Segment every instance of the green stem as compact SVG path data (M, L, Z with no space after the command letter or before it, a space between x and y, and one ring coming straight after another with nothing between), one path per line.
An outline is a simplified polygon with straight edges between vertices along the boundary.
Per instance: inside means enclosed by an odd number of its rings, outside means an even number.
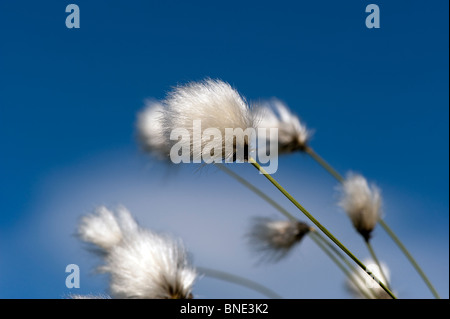
M371 300L374 297L367 292L369 291L364 290L349 270L341 262L328 248L331 248L329 243L316 231L310 231L310 237L325 253L338 267L348 278L364 297ZM349 262L344 258L340 258L347 262ZM356 275L360 273L355 272ZM344 257L341 254L340 257Z
M361 273L356 271L356 269L353 264L351 264L349 260L334 246L323 237L320 233L316 232L315 231L316 236L320 237L323 242L326 243L327 246L346 264L348 268L360 278L361 282L363 282L366 280L362 275Z
M384 271L374 250L372 245L369 240L365 240L367 247L372 258L376 264L379 269L381 276L385 281L386 286L390 288L389 281L388 283L388 278L384 272Z
M275 299L281 299L282 297L270 289L256 282L250 280L246 278L225 272L212 269L204 267L196 267L197 270L207 276L219 279L240 285L256 291L270 298Z
M361 292L365 297L370 298L374 296L368 296L366 291L362 289L353 276L351 276L351 272L347 269L345 267L336 257L337 256L345 263L347 267L353 271L356 275L360 277L362 283L364 280L360 273L355 271L353 265L343 256L339 250L325 239L321 234L314 230L310 233L313 240L337 265L349 278ZM235 173L224 165L220 163L216 163L215 165L224 172L235 179L242 184L266 201L285 216L292 220L297 221L297 219L285 209L259 189L250 183L239 175ZM333 252L336 256L331 253ZM332 252L328 251L331 250Z
M240 176L229 169L224 165L220 163L216 163L215 165L221 170L235 179L242 184L248 188L267 202L284 215L291 220L297 220L296 218L285 209L259 189Z
M320 156L310 147L309 146L305 148L305 152L309 155L319 164L329 173L336 179L341 183L345 181L345 179L330 165Z
M436 299L440 299L440 297L438 293L427 277L426 275L407 249L399 239L396 235L382 219L381 220L380 218L379 223L382 227L389 235L394 241L404 254L419 274L430 290Z
M320 223L299 203L269 174L251 157L247 160L261 173L284 195L309 219L331 240L343 251L369 275L393 298L396 299L395 295L380 281L371 273L361 261L357 258L333 235Z
M429 289L436 299L441 299L438 293L424 272L416 261L406 248L404 244L400 240L383 219L379 218L378 222L405 255ZM321 157L310 147L306 147L305 152L309 155L338 181L342 184L345 180L338 172Z

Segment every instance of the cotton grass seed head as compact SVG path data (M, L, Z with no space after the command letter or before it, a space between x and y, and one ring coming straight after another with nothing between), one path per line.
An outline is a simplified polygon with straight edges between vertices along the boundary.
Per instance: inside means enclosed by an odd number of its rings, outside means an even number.
M253 116L251 111L244 98L229 84L220 80L207 79L200 82L192 82L185 85L174 88L163 102L165 106L163 121L166 138L169 139L171 133L175 130L187 130L191 138L187 146L191 152L191 156L195 159L203 158L206 155L211 156L215 159L236 160L236 149L244 150L247 155L250 142L248 137L241 138L235 138L226 133L226 129L239 130L245 131L249 128L253 128ZM221 135L221 139L211 139L210 134L203 134L198 141L199 145L195 144L196 139L194 126L200 123L202 130L213 130ZM205 150L210 150L217 149L223 150L218 154L204 154ZM226 150L226 145L233 145L231 150ZM246 157L237 159L245 161Z
M102 206L93 214L83 218L79 229L80 238L96 245L105 251L104 259L105 264L98 269L110 275L110 292L113 297L120 298L168 299L192 298L192 287L197 276L194 268L189 264L186 251L181 241L176 240L169 236L155 233L139 226L129 212L124 208L114 214Z
M311 133L295 114L294 115L282 101L274 98L268 101L260 102L257 107L254 108L254 112L258 128L263 128L267 129L272 128L278 128L278 136L279 154L290 153L297 151L304 151L306 148L311 135ZM267 133L266 136L270 136Z
M347 289L352 293L355 298L385 299L392 299L377 282L362 269L359 266L357 269L355 268L350 277L347 279L346 284ZM377 278L385 284L390 281L389 268L383 263L381 263L382 271L374 261L370 260L364 260L363 262L366 266L369 271ZM383 274L386 276L385 278Z
M342 184L340 189L341 193L341 197L339 205L348 215L357 231L363 236L367 242L370 238L373 230L381 216L381 210L382 200L380 190L374 185L369 185L366 179L362 175L350 173Z
M96 246L104 252L107 251L119 243L122 239L123 235L119 225L113 212L109 210L106 207L102 206L96 209L94 213L82 217L78 227L78 235L81 240Z
M164 134L163 123L163 113L164 107L162 103L152 100L147 100L144 109L138 113L137 120L137 136L139 144L142 150L149 153L158 159L163 160L169 158L170 146Z
M256 252L260 254L260 260L263 261L274 262L278 261L287 255L295 245L299 243L302 239L311 229L306 223L294 220L278 220L262 217L258 217L253 219L251 228L247 235L250 245Z

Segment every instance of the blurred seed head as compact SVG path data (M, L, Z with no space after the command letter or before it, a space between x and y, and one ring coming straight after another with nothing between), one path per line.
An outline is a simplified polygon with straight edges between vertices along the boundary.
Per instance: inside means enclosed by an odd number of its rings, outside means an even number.
M82 217L78 227L78 236L82 241L93 244L103 252L107 251L119 243L123 237L122 231L113 212L109 210L104 206L100 206L95 210L94 214L90 214Z
M380 190L374 185L369 185L366 179L362 176L358 174L354 174L350 173L340 187L341 197L338 205L345 211L350 218L356 230L363 236L367 242L370 238L373 230L381 216L381 210L382 200Z
M299 243L302 239L311 229L307 224L299 221L285 220L276 220L262 217L258 217L253 219L251 228L247 235L251 248L260 255L260 261L274 262L278 261L287 255L295 245Z
M347 279L346 283L346 287L352 294L355 298L359 298L363 299L367 298L374 299L392 299L377 282L362 269L360 267L356 267L352 273L350 278ZM390 281L389 268L383 263L381 263L382 271L374 261L370 260L364 260L363 262L366 266L369 271L377 278L385 284ZM386 278L382 275L385 274Z
M279 154L291 153L297 151L304 151L312 134L300 120L298 116L294 115L282 101L274 98L270 100L261 102L254 109L254 114L258 128L263 128L267 129L272 128L278 128L278 136ZM267 132L265 136L269 136Z
M182 242L166 235L162 235L140 227L126 209L122 208L115 214L104 207L100 207L94 214L86 216L82 219L78 231L81 239L98 246L104 253L105 264L98 269L110 275L110 292L113 297L118 298L172 299L191 298L193 285L197 275L195 270L188 261L187 254Z
M152 100L146 100L144 109L138 113L137 120L137 136L139 144L142 150L152 155L157 159L164 160L169 158L170 146L164 134L163 123L163 113L164 107L162 103Z

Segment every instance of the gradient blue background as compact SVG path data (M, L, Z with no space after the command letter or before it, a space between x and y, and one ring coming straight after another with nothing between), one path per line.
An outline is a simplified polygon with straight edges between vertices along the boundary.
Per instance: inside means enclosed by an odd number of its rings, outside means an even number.
M363 174L383 190L385 217L429 275L442 297L449 297L449 215L448 1L373 1L381 8L381 29L366 29L366 1L75 1L81 9L81 29L67 29L65 25L67 1L6 1L0 1L0 162L0 298L61 298L70 293L105 293L107 286L107 277L92 274L97 262L73 235L80 216L103 204L113 208L119 204L126 205L144 226L182 237L192 253L195 264L232 272L263 283L287 298L351 298L343 287L344 277L308 238L289 257L278 264L256 267L243 238L251 216L278 216L276 212L228 177L210 168L197 172L193 166L182 166L174 173L139 152L135 139L135 119L146 98L163 98L171 86L206 77L219 78L230 83L250 101L262 98L278 97L286 102L315 132L311 145L342 173L352 170ZM369 256L345 216L336 206L335 181L308 157L297 154L280 158L280 168L275 177L284 185L323 223L362 258ZM394 290L403 298L431 298L429 291L383 230L376 228L373 241L380 256L390 268ZM203 277L195 287L195 295L205 298L260 298L259 294L241 287ZM238 166L236 170L275 197L295 214L295 209L250 168ZM65 288L65 265L77 263L81 270L81 289Z

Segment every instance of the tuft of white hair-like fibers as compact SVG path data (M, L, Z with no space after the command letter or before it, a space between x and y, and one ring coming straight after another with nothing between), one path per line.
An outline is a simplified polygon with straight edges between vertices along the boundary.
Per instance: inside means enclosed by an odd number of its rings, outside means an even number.
M193 82L174 88L163 102L165 106L163 120L163 124L166 134L166 139L170 138L171 133L180 130L188 132L190 139L185 147L190 149L192 158L199 159L206 155L215 161L228 160L236 160L236 149L244 150L244 155L237 159L245 162L251 138L245 135L248 129L254 129L254 122L252 113L244 98L229 84L220 80L207 79L199 82ZM213 135L222 138L211 138L212 134L203 134L200 138L195 136L196 132L195 125L201 125L202 132L207 133L218 133ZM237 135L239 139L226 133L226 129L238 132L242 130L243 134ZM222 150L219 152L209 152L212 150ZM226 145L233 146L227 149Z
M374 185L369 185L366 179L362 175L350 173L344 181L340 189L341 191L341 198L339 204L341 208L345 211L350 218L356 230L363 236L367 242L370 238L371 234L381 216L382 199L380 190Z
M163 117L164 105L157 101L151 100L147 100L144 109L138 113L136 126L137 128L137 136L139 144L142 150L151 154L161 160L168 159L170 151L170 146L164 134L163 123Z
M270 141L271 143L278 142L279 154L291 153L297 151L304 151L308 144L311 134L311 133L295 114L292 113L285 103L275 98L270 100L261 102L253 110L257 125L258 128L263 128L267 130L271 128L278 128L278 141ZM267 132L265 136L270 136Z
M357 269L355 268L350 277L346 282L346 286L353 295L357 298L384 299L392 299L379 285L372 277L368 275L365 271L358 267ZM389 268L383 263L381 264L382 272L378 265L372 260L365 260L364 263L374 276L375 276L380 280L385 283L390 281ZM385 278L383 274L386 276Z
M105 264L98 269L110 275L110 294L115 298L171 299L191 298L193 285L197 275L195 270L188 261L187 254L182 242L166 235L162 235L140 227L131 215L127 209L121 208L116 215L104 207L100 207L94 214L86 216L82 219L79 229L80 239L99 246L104 252Z
M103 206L101 206L96 209L94 214L90 214L82 217L78 227L78 235L81 240L92 244L103 250L104 252L107 251L119 243L122 239L123 235L115 216L114 213Z
M260 253L260 261L276 262L286 256L292 249L296 245L301 242L303 238L312 228L305 223L294 220L279 220L261 217L253 219L252 227L251 228L247 235L250 244L256 253Z

